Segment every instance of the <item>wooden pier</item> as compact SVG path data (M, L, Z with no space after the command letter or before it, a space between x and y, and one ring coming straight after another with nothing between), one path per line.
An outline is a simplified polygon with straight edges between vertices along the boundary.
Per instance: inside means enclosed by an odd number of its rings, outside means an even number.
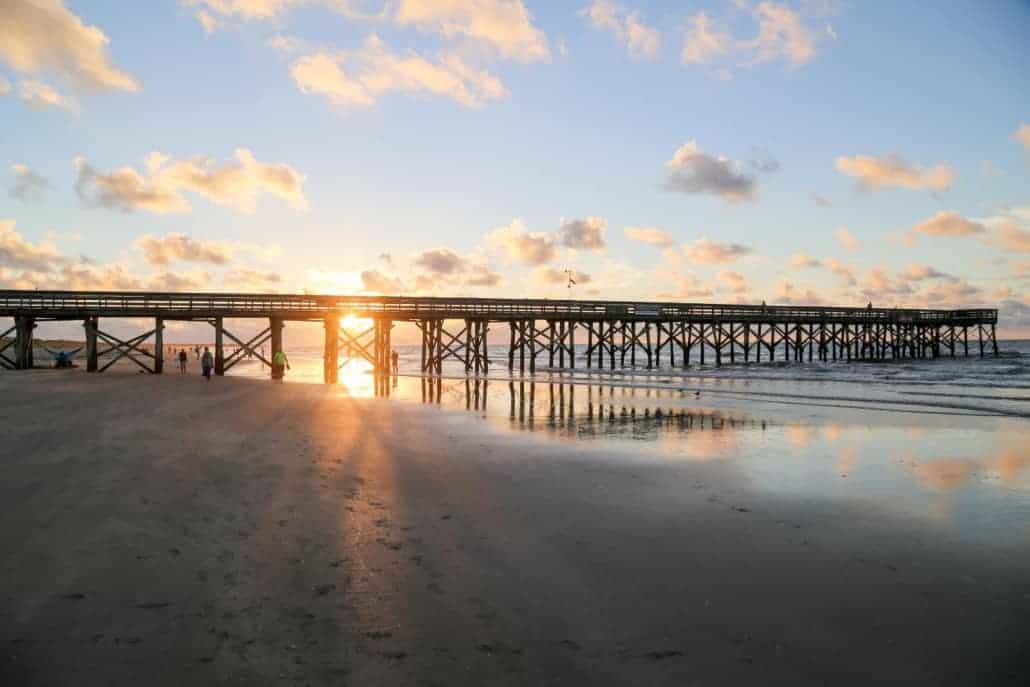
M341 355L365 359L380 378L388 375L391 364L391 330L397 322L413 323L421 333L421 370L428 375L441 375L445 360L458 361L468 375L484 375L492 364L505 363L510 371L533 372L542 367L558 370L575 369L578 356L586 368L614 370L623 367L687 366L693 362L716 365L770 361L876 360L967 356L997 354L997 309L948 310L605 301L313 295L43 291L0 290L0 317L14 318L14 325L0 334L0 366L10 369L32 368L33 330L42 321L81 321L85 330L87 371L101 373L123 357L151 374L163 372L163 328L170 321L208 322L214 329L214 374L222 375L246 356L267 365L273 378L283 376L274 364L275 354L282 349L282 328L287 321L318 321L325 326L324 380L336 383ZM144 320L150 324L138 335L122 339L101 328L110 319ZM507 329L508 350L505 361L491 360L487 342L490 331ZM268 324L255 336L243 337L231 332L226 322L258 319ZM356 332L340 325L345 318L371 321L368 327ZM262 355L267 343L271 354Z

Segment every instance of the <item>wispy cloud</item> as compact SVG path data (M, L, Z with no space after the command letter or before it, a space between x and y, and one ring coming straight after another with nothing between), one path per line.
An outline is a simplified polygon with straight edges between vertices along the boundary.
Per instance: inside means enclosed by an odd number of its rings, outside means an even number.
M857 155L853 157L838 157L835 162L835 167L839 172L857 179L858 186L861 190L872 191L888 188L900 188L914 190L930 190L939 191L949 189L955 181L956 174L951 167L943 164L929 167L909 163L898 155L873 156Z
M595 29L611 33L626 50L631 57L641 59L654 60L658 58L661 48L661 33L655 28L648 25L642 20L639 12L631 11L609 0L594 0L590 5L582 9L580 14L587 18Z

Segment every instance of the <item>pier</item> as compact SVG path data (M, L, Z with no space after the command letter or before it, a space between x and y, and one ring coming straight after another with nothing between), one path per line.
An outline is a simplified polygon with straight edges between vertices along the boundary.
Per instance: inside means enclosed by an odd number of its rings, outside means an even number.
M354 357L367 361L379 377L390 373L391 331L397 323L412 323L421 333L421 372L440 376L445 360L458 361L470 377L487 373L491 365L504 364L511 372L533 372L540 368L571 370L579 363L596 370L636 367L688 366L695 356L700 363L716 365L770 361L887 360L997 354L997 309L944 310L893 308L573 300L270 294L42 291L0 290L0 317L13 319L13 326L0 333L0 367L15 370L33 367L33 332L40 321L79 321L84 325L87 371L101 372L125 358L147 372L161 374L164 368L163 329L171 321L207 322L213 327L214 374L221 375L247 356L267 366L273 379L284 374L274 363L275 354L282 349L282 330L287 321L321 322L325 327L324 381L335 384L341 364ZM139 334L122 339L103 328L112 318L147 322ZM489 334L500 329L509 346L502 360L491 359L487 343ZM256 335L244 337L229 328L242 320L258 320L267 325ZM370 323L355 330L340 324L345 319Z

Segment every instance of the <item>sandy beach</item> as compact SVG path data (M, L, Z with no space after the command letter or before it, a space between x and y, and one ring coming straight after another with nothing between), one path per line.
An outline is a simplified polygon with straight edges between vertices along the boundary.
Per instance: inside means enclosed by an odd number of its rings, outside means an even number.
M732 460L674 460L636 450L630 458L620 443L557 441L538 434L511 432L459 412L393 400L352 398L331 387L224 378L206 384L194 376L33 372L2 375L4 476L0 488L6 516L1 527L0 683L11 685L262 684L335 685L583 684L1022 685L1030 665L1030 563L1023 529L1002 540L966 536L923 519L828 498L795 498L744 479Z

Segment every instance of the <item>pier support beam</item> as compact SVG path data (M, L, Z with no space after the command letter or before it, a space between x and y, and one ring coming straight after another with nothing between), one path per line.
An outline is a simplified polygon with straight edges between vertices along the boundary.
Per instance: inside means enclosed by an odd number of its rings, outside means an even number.
M340 332L340 318L338 314L330 314L324 318L324 358L323 362L324 372L323 377L326 384L334 384L338 382L338 371L339 367L338 356Z
M164 353L163 340L164 319L160 317L155 318L154 349L154 374L163 374Z
M215 330L214 371L215 375L223 376L225 372L224 337L224 322L222 317L218 317L214 319L213 325Z
M272 379L282 379L284 375L284 370L283 366L276 363L276 354L283 350L282 345L282 340L283 320L279 317L269 317L270 325L271 353L271 375Z
M27 316L19 316L15 318L16 343L15 344L15 365L17 369L30 369L34 366L33 353L33 334L35 327L35 318Z
M90 316L85 319L84 324L86 347L86 358L87 362L86 366L87 372L98 372L98 350L97 346L98 332L98 318L94 316Z

